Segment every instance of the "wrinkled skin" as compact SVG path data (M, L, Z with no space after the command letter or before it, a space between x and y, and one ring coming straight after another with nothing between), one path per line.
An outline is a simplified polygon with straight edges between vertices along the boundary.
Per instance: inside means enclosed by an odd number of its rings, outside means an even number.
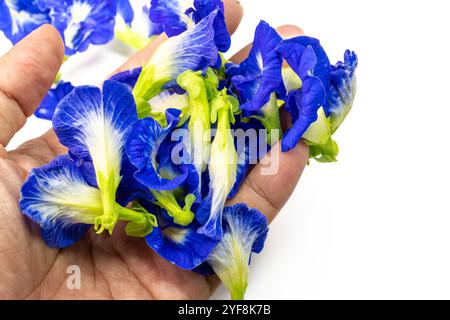
M64 50L61 38L53 27L46 25L37 30L15 46L9 53L0 59L0 278L0 298L5 299L181 299L207 299L219 283L215 277L206 278L192 272L181 270L167 262L150 250L143 239L124 237L123 225L117 226L113 236L89 234L75 246L62 250L48 248L41 239L38 226L22 215L18 206L20 189L30 169L50 162L54 157L67 151L59 142L53 131L25 143L16 150L7 152L5 147L17 131L25 124L26 118L32 114L50 87L63 60ZM272 220L284 205L295 188L308 158L308 149L302 142L295 149L283 155L277 145L271 153L279 158L281 168L276 175L264 176L260 174L262 164L254 167L232 203L246 202L249 206L257 208ZM225 1L227 22L231 32L236 30L244 12L236 0ZM116 71L138 66L150 57L156 46L164 40L163 35L150 46L137 54ZM66 285L67 275L66 270L71 265L78 265L81 271L81 290L69 290ZM282 36L287 37L303 34L300 28L285 26L278 29ZM232 59L236 62L243 61L249 50L247 46Z

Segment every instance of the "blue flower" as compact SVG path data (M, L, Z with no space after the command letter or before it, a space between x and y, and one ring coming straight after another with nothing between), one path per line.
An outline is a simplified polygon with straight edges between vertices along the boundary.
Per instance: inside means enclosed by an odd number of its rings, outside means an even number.
M243 299L248 285L248 280L249 266L252 252L256 253L260 253L264 247L264 243L268 233L268 225L266 217L255 209L250 209L244 204L238 204L224 209L223 216L224 234L222 239L207 258L207 262L212 268L216 274L230 293L233 300L239 299Z
M140 67L133 69L124 71L111 76L109 80L113 80L127 85L132 91L134 87L135 86L138 79L142 70L142 67Z
M211 146L211 154L208 169L210 181L209 184L210 189L207 198L203 200L201 206L197 212L197 220L204 225L198 231L198 232L215 239L219 239L223 236L222 223L222 214L225 203L236 182L237 174L237 165L238 157L230 127L230 123L234 123L234 113L238 107L238 101L226 94L226 88L211 101L211 123L217 122L217 131Z
M150 0L118 0L118 5L117 9L118 15L116 21L116 38L136 49L139 50L148 45L153 37L162 33L163 29L161 25L152 22L149 17L149 8Z
M214 11L196 25L178 36L169 39L161 44L144 67L133 91L137 105L139 117L145 117L149 115L151 110L148 102L154 97L159 94L164 86L169 87L174 84L178 76L187 70L197 71L200 70L205 71L209 66L214 66L217 60L218 53L217 48L214 42L214 35L213 24L218 12Z
M99 88L88 86L77 87L60 102L53 118L53 127L62 144L68 147L70 153L89 181L99 187L102 197L105 214L96 221L101 227L100 232L106 229L112 232L116 222L118 213L115 209L116 192L121 179L121 172L127 129L137 120L137 116L133 97L129 88L124 84L109 80L104 82L102 93Z
M41 226L44 240L51 247L67 247L77 242L94 223L96 218L102 215L103 211L100 191L88 184L81 171L69 156L60 156L45 166L32 170L26 182L23 186L21 192L20 207L23 213Z
M108 1L92 0L38 0L40 7L50 10L51 23L58 29L64 39L67 55L72 55L78 52L82 52L86 50L90 44L97 45L105 44L112 40L114 36L115 19L117 10L117 0Z
M164 218L163 214L158 214L158 227L154 228L153 232L146 237L146 241L149 246L163 258L181 268L187 270L191 270L202 264L207 258L215 246L217 245L218 241L197 233L198 224L195 221L187 227L182 227L172 224Z
M231 38L228 32L224 16L224 6L222 0L192 0L188 1L184 0L151 0L150 17L153 22L162 26L165 32L169 37L176 36L189 29L216 10L219 10L214 21L215 41L219 51L226 52L230 48L231 42Z
M126 143L126 152L130 161L137 170L134 174L135 179L147 189L147 199L165 209L170 217L172 217L175 223L184 226L188 225L193 221L194 217L191 207L198 195L196 191L199 182L197 174L192 165L183 163L175 165L171 159L172 153L172 144L170 144L171 135L179 120L180 110L170 109L166 112L167 126L163 128L158 122L151 118L147 118L139 120L131 127L129 137ZM187 194L184 200L185 204L182 208L175 194L179 188L183 194L185 190L192 193ZM184 188L187 183L188 188Z
M270 99L271 94L276 91L282 81L282 59L276 49L282 39L274 29L265 22L261 21L256 30L252 49L248 58L239 65L229 65L227 68L227 75L231 78L232 86L238 93L241 104L241 108L246 116L257 114L259 111Z
M57 86L51 89L43 100L38 108L35 112L35 116L42 119L48 120L52 120L57 104L68 94L74 89L74 86L69 82L60 81Z
M50 19L48 14L48 10L41 10L38 6L36 0L0 0L0 30L4 32L5 35L14 45L34 30L45 23L49 23Z
M298 37L283 41L279 46L278 50L282 56L287 62L294 72L300 77L302 84L301 89L290 92L286 100L285 108L291 115L293 125L285 134L282 140L282 149L285 153L295 147L302 137L315 143L319 144L326 143L331 135L327 121L327 110L323 109L327 106L327 93L330 83L330 68L329 61L318 40L307 37ZM311 130L306 138L305 135L310 126L320 119Z
M334 66L332 66L331 73L331 85L328 96L328 105L331 123L331 130L333 134L342 123L352 108L353 102L356 92L356 78L355 71L358 65L358 56L353 52L347 50L344 55L344 62L339 62Z

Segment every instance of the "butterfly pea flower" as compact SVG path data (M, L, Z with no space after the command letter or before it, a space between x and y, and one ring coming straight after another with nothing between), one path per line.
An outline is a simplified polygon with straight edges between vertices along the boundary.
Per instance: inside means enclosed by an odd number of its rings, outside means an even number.
M248 284L248 280L249 266L252 253L260 253L263 249L265 240L268 232L268 225L266 217L255 209L248 208L245 204L238 204L233 206L224 208L223 219L224 233L223 237L206 260L208 264L219 278L230 293L233 300L243 300Z
M149 102L152 98L159 94L165 86L169 87L174 84L178 76L187 70L197 71L200 70L205 71L209 66L214 66L217 60L218 51L214 41L214 33L213 24L214 20L217 15L217 10L213 12L187 31L175 37L170 38L161 44L144 67L137 82L133 92L137 105L139 118L147 117L152 111Z
M60 81L57 85L50 90L38 108L35 112L35 116L42 119L48 120L52 120L57 105L62 99L74 89L74 86L69 82Z
M202 264L207 258L215 246L217 245L218 241L198 233L197 230L199 226L195 220L188 226L180 226L171 222L164 213L164 210L143 200L144 207L149 211L156 212L158 226L153 229L153 232L146 237L147 244L157 253L166 260L179 267L186 270L191 270Z
M185 205L182 207L179 202L174 191L180 187L189 179L195 179L194 186L198 181L198 177L192 177L192 172L188 165L184 165L174 166L171 161L171 150L167 148L167 140L179 121L180 110L170 109L166 111L166 118L168 123L166 127L162 127L157 121L151 118L141 119L132 125L128 139L126 143L126 152L130 161L137 169L134 175L135 179L145 187L150 194L148 199L166 210L169 216L173 218L174 222L183 226L189 225L194 220L194 213L190 210L196 198L194 193L187 194L184 200Z
M187 92L189 100L189 113L190 117L188 126L190 142L190 152L191 160L196 168L200 179L205 169L210 156L211 140L211 121L210 116L211 112L209 102L206 80L202 77L201 72L195 72L187 70L178 77L177 82ZM216 77L215 87L217 89L218 81ZM200 180L199 188L201 191L201 178Z
M20 206L23 213L41 226L41 236L48 246L56 248L64 248L74 244L96 223L97 219L103 215L104 209L101 191L97 188L90 185L85 178L82 172L69 155L58 157L49 164L32 170L21 191ZM156 218L144 210L140 212L115 204L115 209L118 213L119 219L128 222L126 229L127 233L132 236L144 236L150 232L156 224Z
M303 138L311 143L320 145L325 143L331 138L331 133L327 116L327 94L330 84L330 64L325 52L317 39L302 36L283 41L277 49L292 69L299 77L301 81L301 89L290 92L286 100L285 108L290 114L292 119L293 125L285 134L282 140L282 150L285 152L290 150L296 146L299 141Z
M252 48L248 58L239 65L230 64L227 68L227 74L231 79L233 89L237 91L241 104L241 108L245 116L250 116L258 113L263 106L269 102L271 96L279 87L282 80L282 59L276 49L282 40L276 31L265 21L261 21L256 29Z
M226 89L223 89L211 102L211 123L217 123L217 128L215 136L211 146L211 153L209 165L209 174L210 180L209 185L210 189L209 194L202 204L202 206L197 213L197 219L204 225L197 231L214 239L219 239L223 236L222 225L222 213L226 200L232 189L236 181L237 173L237 152L235 148L234 139L230 129L230 123L235 123L234 113L239 109L239 103L235 98L227 94Z
M52 25L56 27L64 40L66 55L70 55L87 50L90 44L97 45L105 44L112 40L114 36L115 19L117 11L117 1L85 0L37 0L40 8L48 10Z
M150 17L153 22L161 26L169 37L176 36L193 27L212 12L217 10L217 14L213 25L215 32L215 41L219 51L226 52L230 48L231 42L231 38L226 25L224 14L224 6L222 0L151 0Z
M152 22L149 17L149 7L150 3L149 0L118 0L117 15L115 31L117 39L137 50L140 50L147 46L152 40L154 36L161 34L163 30L161 26Z
M358 65L358 56L353 52L347 50L344 55L344 62L339 62L334 66L332 66L331 73L331 83L328 100L332 134L337 130L351 110L356 92L356 77L355 72Z
M125 158L123 149L125 144L128 129L137 119L134 100L130 90L126 85L112 80L104 81L102 92L98 87L87 86L77 87L60 102L53 118L53 127L61 143L69 149L69 153L80 167L87 180L100 190L104 214L96 218L95 225L99 233L107 229L111 234L119 216L116 203L116 194L121 178L122 165Z
M42 25L50 22L49 11L45 9L41 9L38 5L36 0L0 0L0 30L4 32L5 35L14 45L34 30Z

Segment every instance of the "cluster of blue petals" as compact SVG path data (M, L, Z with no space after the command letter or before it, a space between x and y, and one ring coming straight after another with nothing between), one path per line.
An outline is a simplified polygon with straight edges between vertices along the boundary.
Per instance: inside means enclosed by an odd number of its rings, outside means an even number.
M91 86L76 87L66 82L60 82L52 88L36 113L38 117L51 120L60 142L68 148L68 154L59 157L46 166L32 170L22 189L20 204L23 213L41 226L43 238L49 246L63 248L76 243L92 226L96 231L100 225L112 233L116 220L128 221L127 232L144 237L148 246L164 258L183 269L196 271L203 274L212 272L217 263L210 256L220 256L217 250L226 246L230 238L242 241L240 250L247 256L262 251L267 234L267 221L263 214L242 204L226 207L226 201L235 197L251 168L276 142L280 143L283 152L289 152L303 139L311 148L312 157L326 161L335 161L337 146L332 137L351 109L355 95L358 58L354 52L346 51L343 60L333 66L319 40L305 35L284 40L267 22L261 21L256 30L252 48L247 59L240 64L224 61L218 54L228 50L231 42L225 21L222 0L195 0L188 6L189 1L152 0L147 9L149 20L156 30L164 31L170 38L157 51L147 65L114 75L99 88ZM0 1L0 29L15 43L43 23L51 23L61 32L66 44L66 54L70 55L87 49L90 44L105 44L113 38L115 19L119 14L125 23L131 24L135 15L129 1L64 0ZM278 141L264 142L265 152L255 151L249 143L239 150L237 137L229 138L228 131L250 129L263 135L261 129L277 130L283 133ZM173 138L178 129L193 132L212 129L218 132L206 141ZM203 164L194 163L199 144L208 152ZM280 112L288 112L291 122L287 128L281 128ZM230 166L209 162L213 159L235 159L235 165Z

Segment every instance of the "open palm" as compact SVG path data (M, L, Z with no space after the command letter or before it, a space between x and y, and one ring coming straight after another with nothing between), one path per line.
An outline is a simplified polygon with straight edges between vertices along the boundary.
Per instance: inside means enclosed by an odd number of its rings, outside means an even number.
M67 151L59 142L53 131L25 143L16 150L9 152L4 148L15 134L26 123L26 118L32 114L50 87L62 63L64 52L61 38L53 27L47 25L38 29L18 44L6 55L0 59L0 275L0 299L64 299L68 298L87 299L208 299L219 281L215 277L207 278L190 271L184 271L166 261L150 249L143 239L126 237L120 224L112 236L104 235L99 236L91 232L75 245L66 249L49 249L41 239L39 227L21 214L18 204L21 187L30 169L41 166ZM265 160L270 161L271 157L277 157L281 167L275 175L267 176L260 174L263 164L255 166L247 177L238 194L231 202L235 203L244 202L267 215L271 221L288 199L297 184L308 157L308 148L302 143L289 153L281 153L279 146L275 146ZM224 1L227 21L231 33L236 29L242 17L242 9L235 0ZM157 45L164 41L163 35L147 48L138 53L118 70L123 70L138 66L150 57ZM79 290L66 285L71 266L79 266L81 283ZM301 29L291 26L285 26L278 29L281 35L287 37L301 34ZM238 63L248 54L249 48L245 48L233 58Z

